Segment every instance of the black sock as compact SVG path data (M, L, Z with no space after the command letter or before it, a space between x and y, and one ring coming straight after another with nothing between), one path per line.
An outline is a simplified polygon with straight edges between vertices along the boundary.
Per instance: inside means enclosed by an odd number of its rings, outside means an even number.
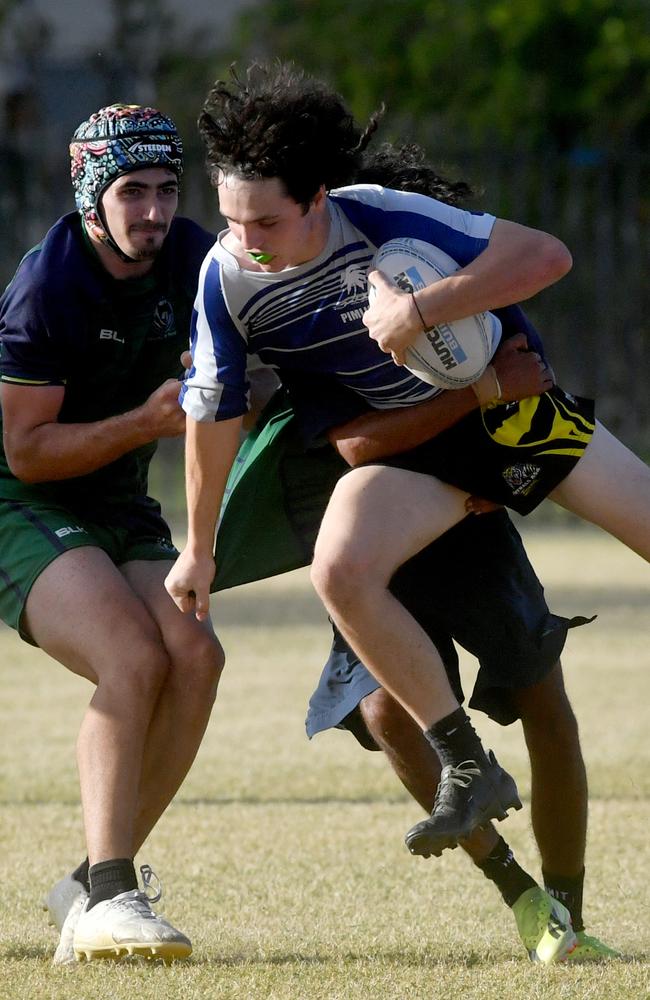
M90 909L98 903L104 900L110 899L119 894L138 888L137 879L132 859L113 859L98 863L90 867L89 871L90 887L90 895L87 909Z
M424 736L436 752L443 766L456 765L468 760L474 760L481 766L487 764L487 758L479 738L472 726L471 721L463 709L459 708L433 725L424 732Z
M507 906L511 907L526 890L537 885L534 879L519 866L509 846L500 836L497 843L486 859L476 864L487 878L494 883L499 890Z
M578 876L572 877L553 875L543 870L544 887L547 893L555 898L565 906L570 911L574 932L584 930L584 924L582 912L583 889L585 872L584 868Z
M87 856L82 863L72 872L72 878L81 883L87 892L90 892L89 873L89 860Z

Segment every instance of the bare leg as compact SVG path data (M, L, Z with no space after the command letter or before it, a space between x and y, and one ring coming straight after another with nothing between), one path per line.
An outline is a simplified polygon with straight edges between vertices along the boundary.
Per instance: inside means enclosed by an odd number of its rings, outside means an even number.
M210 625L181 614L162 587L169 562L128 563L121 574L100 550L88 547L68 553L56 560L36 581L27 603L26 626L41 647L69 668L97 685L78 738L78 755L89 863L108 858L133 857L179 788L196 755L211 713L224 656ZM148 683L152 670L155 683Z
M458 842L486 877L495 884L507 905L512 908L519 935L530 955L542 953L544 962L556 961L575 941L573 931L567 927L559 928L556 914L556 906L540 888L532 877L519 866L506 844L502 841L491 823L483 829L475 829L469 837ZM379 688L363 699L359 706L360 716L378 746L384 751L397 775L413 797L417 799L426 811L430 809L439 774L437 758L411 718L388 693ZM548 776L550 781L562 784L555 772L551 771ZM547 852L548 857L561 857L562 844L558 852ZM561 841L562 824L556 828L556 841ZM571 794L573 784L569 780L569 786L563 789L564 795ZM540 772L540 787L544 777Z
M606 530L644 558L650 562L650 468L629 450L598 422L595 432L584 454L572 471L549 496L553 500L574 513Z
M160 640L158 629L145 608L105 553L94 547L68 550L47 567L35 582L26 604L25 623L34 640L50 655L97 685L83 720L77 742L77 752L88 855L91 865L101 860L132 857L134 825L145 740L156 701L171 665Z
M71 560L94 607L102 608L103 600L109 612L118 609L117 594L123 605L119 618L89 622L94 629L90 643L75 628L73 615L63 622L64 636L43 620L41 601L52 587L46 578L30 598L28 626L41 645L72 669L98 685L77 741L88 858L73 874L55 885L48 896L48 908L62 935L54 959L56 964L73 962L86 894L78 885L88 888L88 865L101 860L112 862L110 888L93 885L90 901L99 904L98 893L117 894L135 885L135 873L114 859L132 859L176 793L194 759L209 719L223 662L223 653L210 624L180 613L162 585L171 563L142 561L127 563L120 572L99 550L83 549L84 558ZM139 706L130 685L139 668L140 647L145 639L144 661L161 662L160 681L146 690ZM160 925L159 932L176 956L188 953L189 941L169 925ZM93 931L86 926L80 950L93 955ZM69 599L76 597L77 587L70 592L66 573L57 575ZM108 681L115 670L118 676L117 700ZM111 581L105 592L97 590L98 579ZM136 733L138 740L128 745L124 734ZM56 570L71 567L56 560ZM93 711L100 704L99 725ZM65 602L58 609L71 610Z
M561 875L576 876L584 869L587 822L587 782L576 720L565 692L561 667L559 662L542 682L512 694L520 715L531 763L531 816L534 833L544 869ZM440 764L432 749L408 714L380 687L362 700L360 707L362 719L376 743L385 754L397 777L426 812L430 812L440 774ZM492 825L484 830L477 830L461 845L475 861L481 861L491 852L499 837Z
M394 772L412 797L420 804L426 813L431 813L441 771L440 764L437 756L417 725L404 709L381 687L362 699L359 708L362 718L370 734L386 756ZM485 828L478 828L459 844L475 862L483 861L495 847L500 837L491 823Z
M453 693L441 657L426 632L387 588L396 568L465 516L467 494L427 476L387 467L356 468L338 482L322 523L312 566L312 581L341 633L374 676L419 725L445 765L431 817L414 825L404 838L411 853L427 857L470 837L472 831L494 818L505 819L510 808L522 808L514 781L485 750Z
M581 750L577 723L565 691L559 662L541 683L512 693L520 715L531 764L531 816L534 834L541 856L543 868L558 875L577 876L584 869L587 824L588 794L586 772Z
M161 637L171 665L158 697L146 737L134 835L133 854L137 852L179 789L196 756L209 720L223 664L223 652L209 621L199 622L192 616L181 614L162 584L171 566L166 562L131 562L121 569L135 592L140 596L160 630Z
M424 630L388 590L389 580L400 565L465 516L464 504L467 494L427 476L386 467L371 466L351 471L337 484L321 526L312 567L312 579L316 589L345 638L377 679L424 729L459 708L450 686L439 654Z

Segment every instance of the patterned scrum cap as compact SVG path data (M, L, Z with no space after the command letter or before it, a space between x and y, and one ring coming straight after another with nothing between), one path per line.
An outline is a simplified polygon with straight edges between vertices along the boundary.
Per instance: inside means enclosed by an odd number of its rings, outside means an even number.
M118 177L135 170L163 166L174 172L180 178L183 171L183 152L182 143L174 122L156 109L134 105L115 104L101 109L79 125L70 143L71 174L76 204L89 232L122 255L104 226L98 211L99 201L104 190Z

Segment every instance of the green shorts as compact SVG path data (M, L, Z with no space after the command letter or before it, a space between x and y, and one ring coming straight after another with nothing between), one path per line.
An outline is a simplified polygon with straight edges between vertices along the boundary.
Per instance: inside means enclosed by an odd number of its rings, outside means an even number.
M0 499L0 619L18 632L26 642L35 643L21 627L21 620L26 601L32 586L43 570L60 555L69 550L86 546L94 546L103 549L116 566L135 560L155 561L176 559L178 552L172 543L170 530L161 514L160 504L148 497L139 497L133 500L103 505L81 513L65 506L42 502L29 502Z

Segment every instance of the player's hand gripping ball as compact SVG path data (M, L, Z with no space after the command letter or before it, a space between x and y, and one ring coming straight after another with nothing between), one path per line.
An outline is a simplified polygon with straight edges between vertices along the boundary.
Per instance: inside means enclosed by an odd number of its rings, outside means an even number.
M405 350L404 365L425 382L446 389L464 388L474 382L483 374L499 343L501 336L501 324L498 318L488 311L450 323L444 323L422 332L414 343ZM406 238L389 240L379 248L371 267L381 271L403 291L413 293L459 270L459 264L439 248L421 240ZM374 298L374 288L369 285L369 302Z

